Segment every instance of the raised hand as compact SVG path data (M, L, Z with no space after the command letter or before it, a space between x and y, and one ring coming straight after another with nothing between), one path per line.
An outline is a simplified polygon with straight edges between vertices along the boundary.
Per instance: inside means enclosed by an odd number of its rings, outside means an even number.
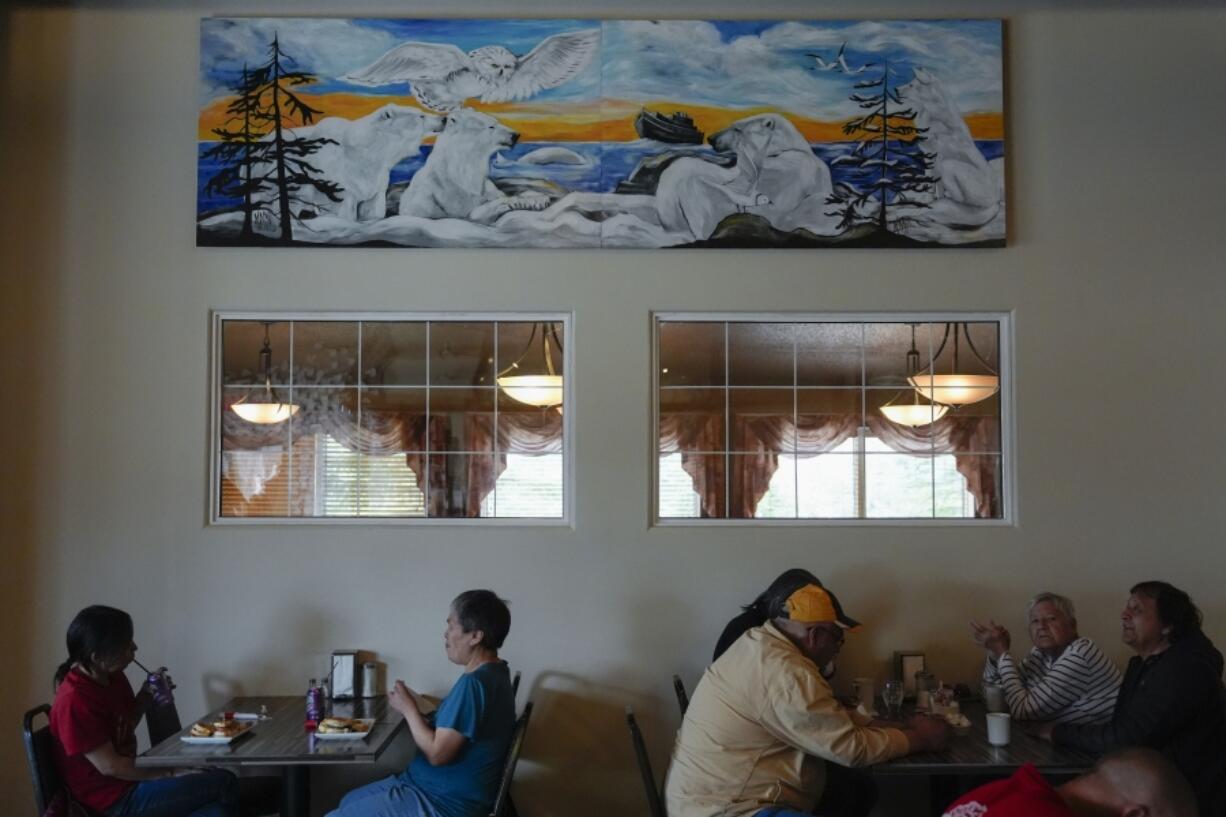
M990 618L987 624L971 621L972 638L977 644L998 657L1009 649L1011 645L1011 636L1007 629L997 624Z
M398 679L388 695L388 705L408 718L410 710L414 713L420 714L413 693L402 680Z

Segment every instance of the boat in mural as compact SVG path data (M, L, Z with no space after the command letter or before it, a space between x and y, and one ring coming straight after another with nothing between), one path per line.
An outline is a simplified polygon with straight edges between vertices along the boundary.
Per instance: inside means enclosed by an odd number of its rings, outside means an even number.
M695 126L692 118L684 112L678 111L668 115L648 110L644 107L636 117L634 123L635 131L641 138L676 144L701 144L705 134Z
M196 233L199 246L324 246L544 248L965 248L1005 246L1006 212L1002 23L998 20L878 20L870 21L510 19L210 18L201 21Z

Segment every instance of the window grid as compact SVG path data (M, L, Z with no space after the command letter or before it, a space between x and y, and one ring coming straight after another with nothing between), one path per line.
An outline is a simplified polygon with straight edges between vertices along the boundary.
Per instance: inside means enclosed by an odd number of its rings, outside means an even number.
M538 456L561 458L562 482L560 486L563 513L557 517L522 516L498 517L497 480L489 494L493 516L430 516L431 481L434 456L488 456L496 463L502 450L499 442L500 390L496 380L501 367L499 343L502 323L556 323L570 348L570 320L565 314L465 314L446 318L419 316L407 317L387 315L278 315L263 313L215 313L214 372L218 398L225 392L248 392L254 384L229 384L222 382L222 340L227 322L279 322L288 323L288 382L273 387L284 390L288 402L294 402L295 391L350 390L356 393L355 421L359 431L362 427L362 394L372 388L383 392L425 391L425 418L431 417L434 391L481 391L492 393L492 451L467 448L437 450L433 448L427 418L423 451L424 517L361 516L361 478L357 480L356 516L310 516L293 514L296 495L294 476L295 461L293 420L287 420L284 453L286 481L284 516L223 516L220 460L223 450L219 415L215 414L214 465L211 491L215 492L212 523L389 523L413 524L425 522L452 524L570 524L572 496L569 430L569 415L563 415L561 425L562 440L559 453ZM353 385L299 383L295 377L295 330L298 322L357 323L356 378ZM425 374L423 383L369 385L364 382L363 347L364 328L367 322L423 324L425 328ZM492 381L489 385L432 383L432 345L434 324L483 323L493 327ZM569 414L571 402L572 358L569 350L561 359L564 388L562 407ZM220 399L213 399L214 412L222 411ZM320 500L317 492L312 510L317 512ZM360 452L358 470L364 470Z
M724 451L680 449L673 453L722 457L724 466L724 516L698 520L710 524L743 523L840 524L863 522L875 524L1014 524L1011 470L1011 415L1006 401L1011 398L1010 369L1008 365L1010 320L1006 314L979 315L930 314L921 316L903 315L841 316L827 320L793 316L752 316L736 314L721 318L699 314L658 313L654 317L653 358L660 360L661 325L669 323L709 323L716 319L723 323L724 385ZM928 435L929 514L923 517L868 517L867 457L888 456L910 456L905 453L868 452L865 443L870 429L865 423L869 412L868 397L873 392L899 391L899 386L869 385L866 329L872 323L915 323L927 326L928 378L934 375L935 327L941 323L995 323L997 344L999 446L995 449L963 448L948 453L937 451L935 435ZM731 392L735 389L730 378L731 356L730 324L735 323L790 323L792 361L792 386L762 385L744 386L757 390L792 390L792 418L795 431L792 444L793 498L796 518L736 518L733 514L731 495L733 457L740 453L732 450ZM799 435L799 397L803 392L847 391L847 386L799 385L799 345L796 329L799 325L859 322L860 394L860 428L854 438L856 467L854 475L857 509L857 517L812 518L800 516ZM938 512L937 456L953 455L992 457L1001 515L989 518L941 516ZM658 446L660 394L668 391L709 390L717 387L699 384L664 385L659 382L661 362L653 370L655 432L653 443L656 467L663 456ZM653 481L653 518L657 524L694 524L694 520L659 515L659 482L657 466L657 479ZM965 508L968 494L964 492L961 501Z

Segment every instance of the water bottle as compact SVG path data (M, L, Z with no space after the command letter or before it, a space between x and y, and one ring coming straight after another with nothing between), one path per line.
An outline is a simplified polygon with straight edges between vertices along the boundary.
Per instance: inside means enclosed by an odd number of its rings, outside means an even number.
M311 678L306 698L306 719L307 721L316 723L324 717L324 699L322 689L319 687L317 679Z

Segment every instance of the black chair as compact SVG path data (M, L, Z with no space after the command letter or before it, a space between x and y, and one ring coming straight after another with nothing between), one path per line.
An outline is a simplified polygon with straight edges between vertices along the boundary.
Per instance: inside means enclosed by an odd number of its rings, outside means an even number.
M43 815L54 795L62 789L62 782L55 765L53 739L48 724L35 729L33 723L36 717L41 714L49 719L51 707L47 704L42 704L24 713L23 719L23 739L34 792L34 800L38 815Z
M181 731L182 726L176 706L173 700L167 704L150 706L145 715L146 726L151 746L157 744Z
M683 717L686 713L689 703L688 696L681 678L677 673L672 676L673 686L680 710Z
M633 713L632 707L626 705L626 718L641 777L646 794L651 817L665 817L665 811L660 790L656 786L654 776L644 740Z
M510 789L517 763L520 756L533 706L533 701L527 701L522 713L517 720L515 726L505 762L501 780L495 801L489 817L515 817L516 811L510 797Z
M513 676L511 683L513 696L513 702L516 698L522 672L516 671Z

